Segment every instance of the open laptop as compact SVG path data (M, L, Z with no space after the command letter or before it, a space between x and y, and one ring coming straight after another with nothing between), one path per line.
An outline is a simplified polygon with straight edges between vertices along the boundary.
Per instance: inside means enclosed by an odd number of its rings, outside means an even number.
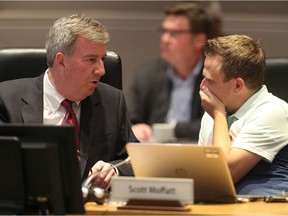
M216 146L200 146L196 144L187 144L141 143L128 143L126 146L131 162L134 173L136 177L164 177L187 178L192 178L194 182L194 198L195 202L209 202L216 203L220 202L225 203L232 203L237 202L236 192L225 157L223 150Z

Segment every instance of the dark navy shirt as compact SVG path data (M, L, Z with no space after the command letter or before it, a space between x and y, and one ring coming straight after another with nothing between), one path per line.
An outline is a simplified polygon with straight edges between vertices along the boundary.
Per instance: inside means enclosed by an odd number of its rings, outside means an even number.
M270 163L264 160L262 160L240 181L235 185L237 194L254 195L261 195L265 196L270 195L280 195L284 193L287 194L288 192L288 145L286 145L276 156L273 161L273 163Z

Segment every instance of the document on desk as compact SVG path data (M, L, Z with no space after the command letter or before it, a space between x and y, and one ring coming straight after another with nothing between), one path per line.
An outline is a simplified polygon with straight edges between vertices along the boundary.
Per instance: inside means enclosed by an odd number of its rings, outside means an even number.
M132 177L116 176L112 178L111 193L111 202L125 202L132 199L162 200L176 200L183 204L194 204L194 194L193 179L173 178L165 178L143 177Z

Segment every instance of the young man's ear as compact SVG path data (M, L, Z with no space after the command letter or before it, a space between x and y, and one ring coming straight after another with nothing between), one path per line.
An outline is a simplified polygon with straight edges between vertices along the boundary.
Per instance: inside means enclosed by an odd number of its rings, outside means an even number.
M238 92L242 90L244 86L244 80L241 78L236 78L234 81L234 90Z

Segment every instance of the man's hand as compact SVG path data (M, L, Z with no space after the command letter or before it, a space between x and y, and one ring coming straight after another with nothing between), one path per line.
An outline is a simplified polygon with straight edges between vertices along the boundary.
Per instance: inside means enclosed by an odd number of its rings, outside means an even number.
M219 113L225 114L226 113L225 108L225 106L221 100L209 90L209 88L205 86L202 86L200 90L201 104L204 110L214 119L215 119L216 114Z
M94 187L99 187L105 189L109 187L111 182L112 177L117 174L115 170L116 169L113 169L111 164L103 162L104 161L99 161L91 168L92 172L89 173L89 175L96 173L98 173L104 171L104 172L94 178L94 182L93 180L92 185ZM105 170L109 170L107 171L105 173Z
M152 129L149 125L142 123L140 124L136 124L132 126L133 133L134 133L137 139L141 142L151 142L153 139L153 133Z
M210 92L209 88L205 86L201 86L200 93L201 100L203 109L214 119L213 134L213 145L220 146L222 147L226 155L228 155L231 148L231 142L229 134L229 131L226 118L226 113L224 104L217 96Z

